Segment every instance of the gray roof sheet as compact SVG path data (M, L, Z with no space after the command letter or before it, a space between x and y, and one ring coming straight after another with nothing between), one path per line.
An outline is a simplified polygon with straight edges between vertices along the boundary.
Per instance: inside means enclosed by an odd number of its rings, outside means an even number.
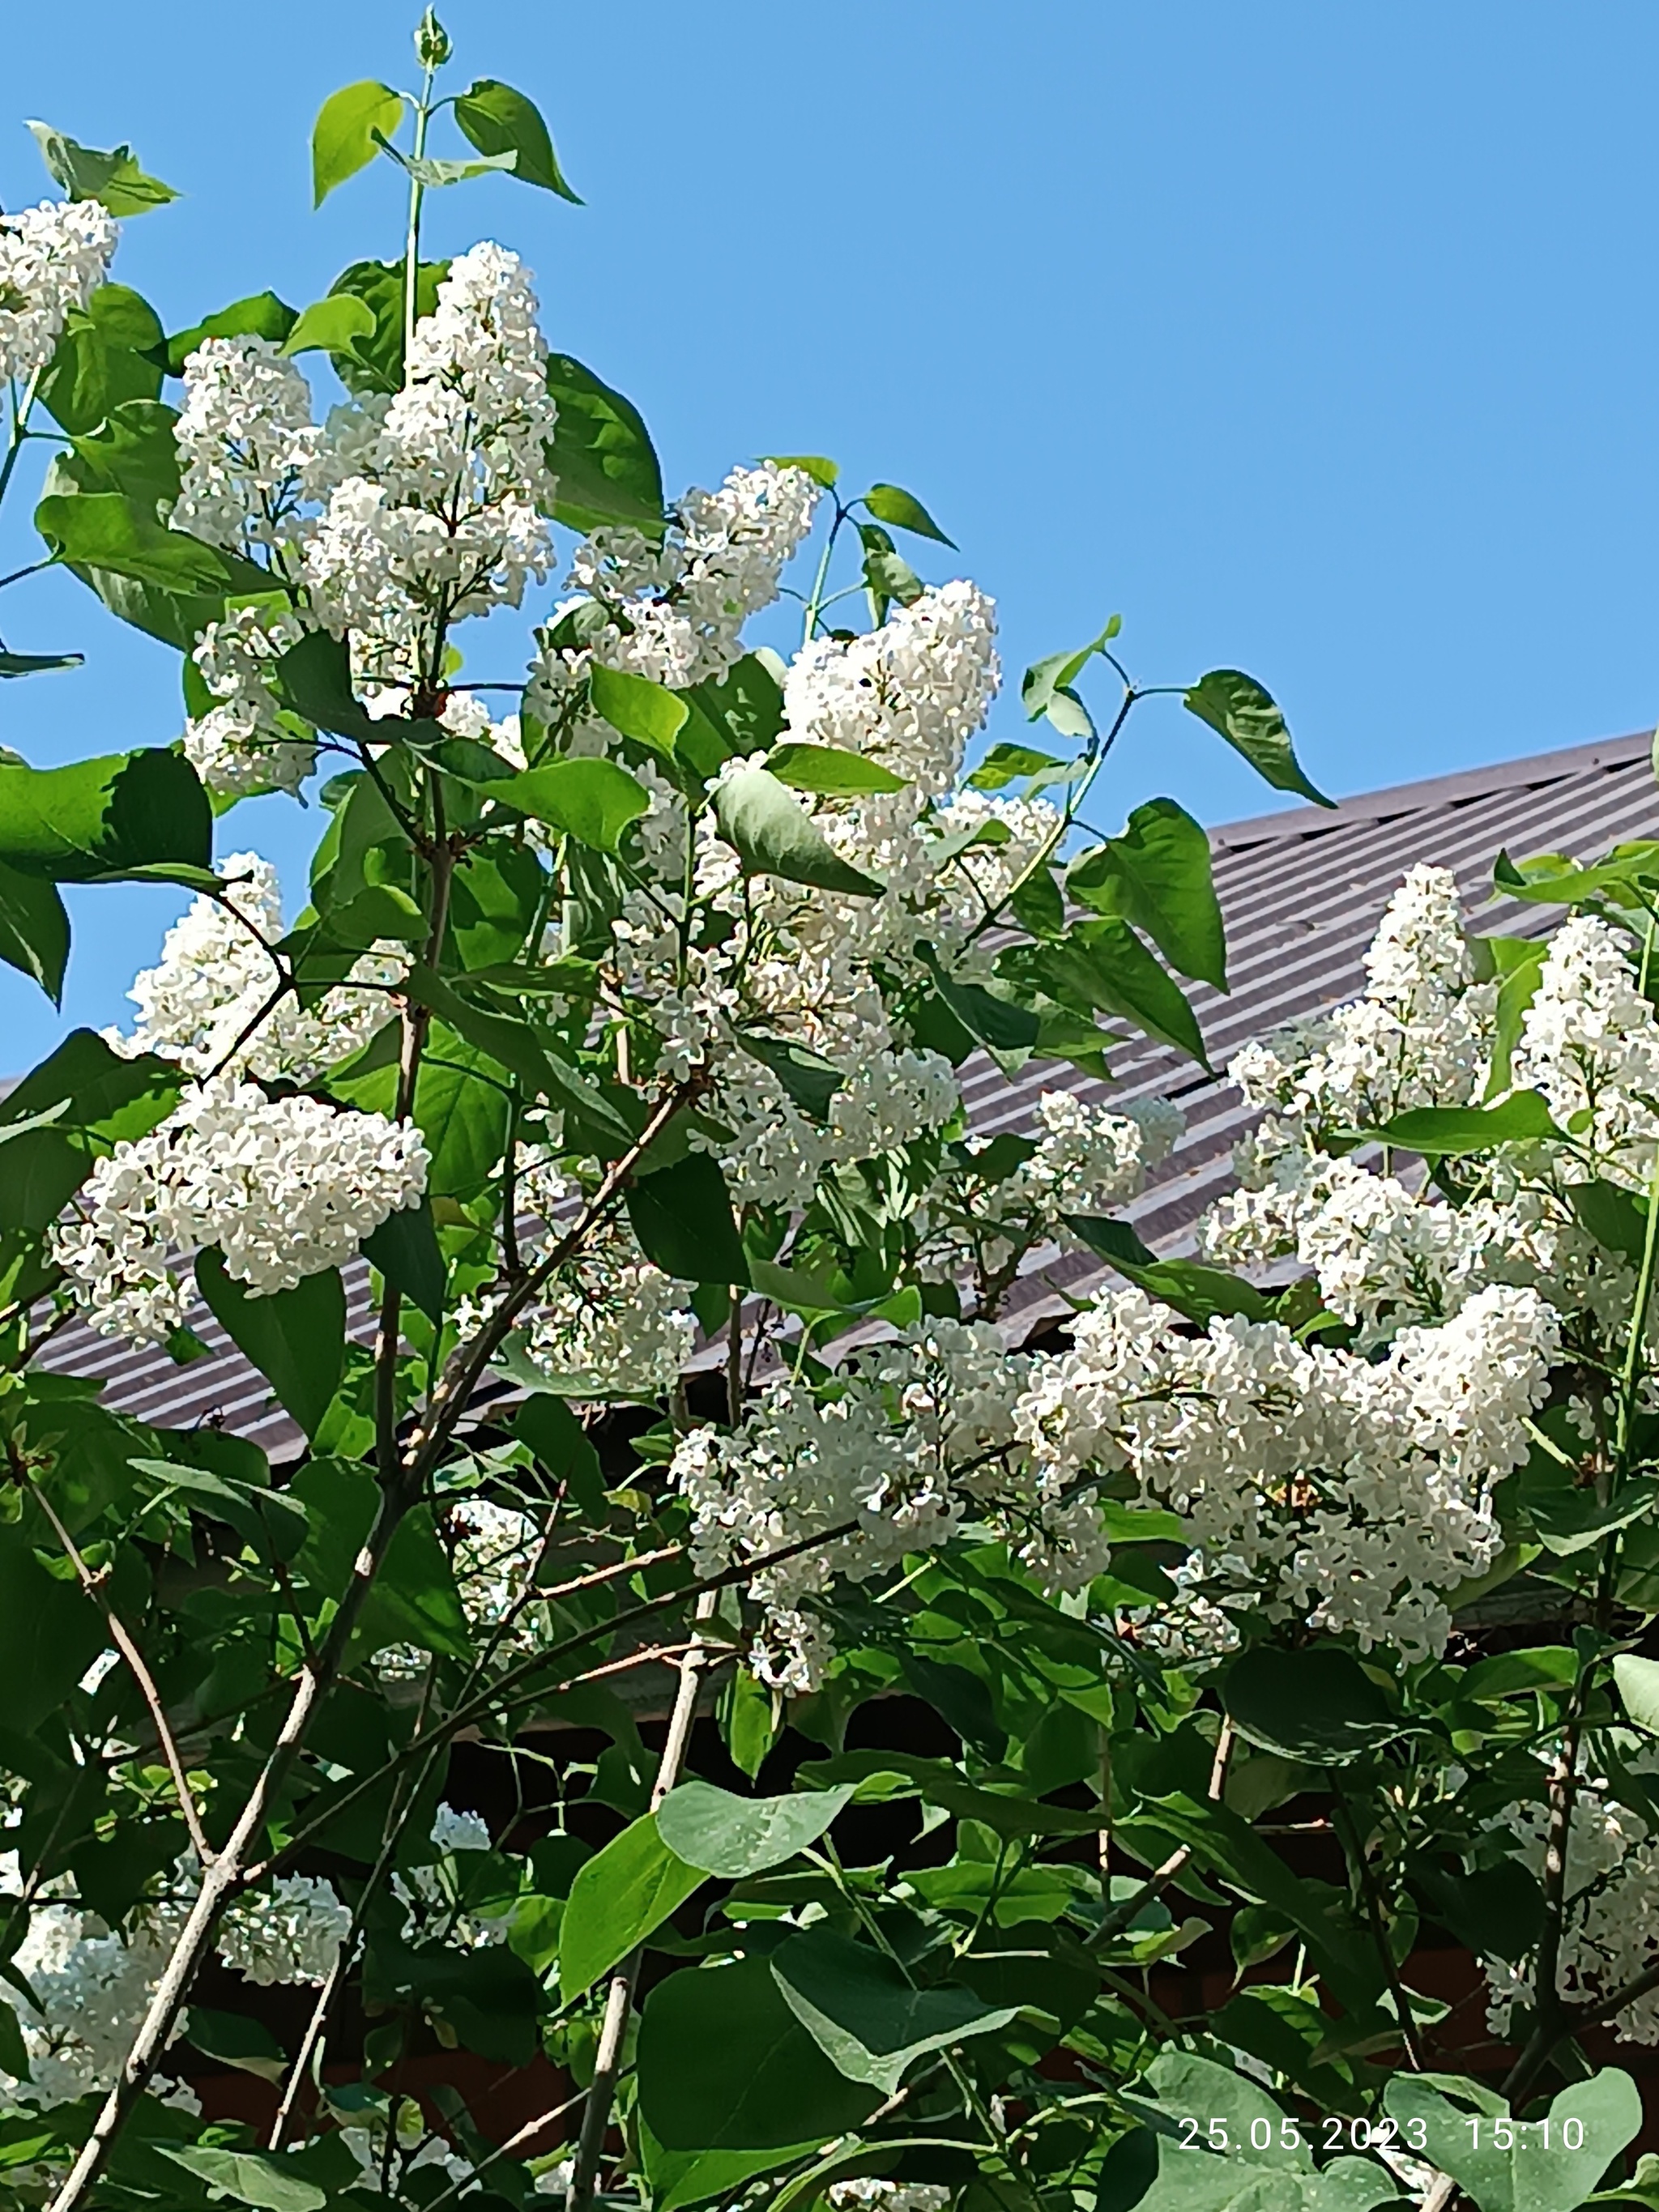
M1302 806L1224 826L1212 834L1217 889L1226 921L1231 989L1225 996L1199 985L1193 996L1212 1065L1220 1071L1243 1044L1289 1019L1352 998L1363 983L1362 957L1385 901L1409 866L1425 861L1451 868L1480 928L1530 933L1548 920L1537 908L1490 902L1492 860L1501 847L1520 857L1547 848L1592 858L1622 839L1659 835L1659 805L1646 735L1633 735L1381 790L1328 809ZM50 1367L100 1379L106 1404L170 1426L211 1420L248 1436L280 1461L302 1448L298 1430L204 1308L190 1318L211 1354L181 1368L165 1353L101 1339L77 1322L61 1330L42 1355ZM1126 1099L1158 1094L1177 1099L1188 1116L1188 1132L1149 1189L1125 1211L1147 1243L1166 1252L1182 1249L1199 1214L1230 1182L1231 1150L1249 1119L1234 1087L1166 1048L1138 1042L1114 1054L1112 1094ZM968 1108L982 1132L1029 1129L1042 1091L1064 1086L1097 1095L1097 1081L1051 1061L1036 1065L1011 1084L988 1060L974 1060L963 1070ZM1009 1303L1008 1326L1020 1335L1064 1304L1056 1290L1083 1292L1104 1272L1088 1255L1041 1255ZM360 1262L346 1272L354 1334L368 1335L368 1269Z

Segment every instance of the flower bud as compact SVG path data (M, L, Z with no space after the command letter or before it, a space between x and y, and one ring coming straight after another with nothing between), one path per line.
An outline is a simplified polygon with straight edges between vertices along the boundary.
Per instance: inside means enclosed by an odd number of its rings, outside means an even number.
M430 70L435 70L449 61L453 52L452 41L437 18L434 8L428 4L422 16L415 40L417 58L422 68Z

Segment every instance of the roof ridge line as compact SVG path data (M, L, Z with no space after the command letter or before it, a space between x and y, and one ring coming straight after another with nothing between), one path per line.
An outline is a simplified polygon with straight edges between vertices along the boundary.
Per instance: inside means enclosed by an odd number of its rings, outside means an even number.
M1284 838L1298 837L1368 823L1425 806L1534 786L1577 774L1623 768L1646 757L1656 741L1653 732L1644 731L1412 781L1343 799L1334 807L1297 806L1221 825L1209 832L1213 849L1234 851Z

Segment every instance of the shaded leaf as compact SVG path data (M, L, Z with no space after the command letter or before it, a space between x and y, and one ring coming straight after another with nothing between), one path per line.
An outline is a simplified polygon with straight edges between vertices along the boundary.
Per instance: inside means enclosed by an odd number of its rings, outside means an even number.
M1293 792L1327 808L1335 805L1309 781L1299 766L1282 713L1266 690L1243 672L1224 669L1209 672L1184 695L1186 708L1221 734L1273 788Z
M634 1232L646 1256L668 1276L688 1282L742 1285L748 1283L748 1262L723 1175L716 1161L706 1153L692 1152L672 1165L640 1177L627 1188L625 1202Z
M447 1273L437 1240L429 1200L423 1198L419 1205L394 1211L362 1244L362 1254L386 1279L436 1325L442 1320Z
M945 1984L919 1989L884 1955L821 1928L787 1942L771 1958L771 1969L791 2009L837 2070L851 2081L871 2083L890 2097L916 2058L1006 2026L1017 2015L1018 2006L994 2007L966 1986Z
M316 1431L339 1385L344 1362L345 1297L338 1270L331 1267L307 1277L290 1290L256 1297L226 1273L222 1254L212 1247L196 1255L196 1282L210 1310L246 1358L270 1383L278 1400L309 1436Z
M34 979L56 1006L61 1005L62 988L70 946L70 922L62 898L54 884L0 863L0 960Z
M534 103L522 94L495 79L478 79L455 100L453 111L458 125L472 145L486 156L514 155L513 173L522 180L553 192L575 204L582 204L561 173L546 123Z
M566 526L585 533L606 524L626 523L659 537L663 526L664 507L660 467L644 422L633 404L568 355L553 353L547 359L547 382L558 411L548 461L557 479L553 514Z
M787 789L763 769L738 769L721 781L714 793L714 815L720 836L737 852L747 873L765 873L846 896L872 897L881 895L883 885L840 857Z
M1401 1732L1384 1693L1352 1657L1338 1647L1316 1645L1297 1650L1261 1644L1243 1652L1228 1668L1224 1683L1224 1706L1242 1735L1262 1748L1314 1766L1346 1764Z
M130 217L144 214L179 197L173 189L143 172L127 144L104 152L87 148L44 122L30 121L27 126L35 138L49 173L72 201L99 200L113 216Z
M765 1958L753 1958L719 1969L670 1975L649 1993L642 2012L638 2049L640 2111L653 2136L668 2148L702 2150L767 2149L809 2142L816 2145L860 2124L882 2100L873 2086L849 2081L833 2066L789 2008Z

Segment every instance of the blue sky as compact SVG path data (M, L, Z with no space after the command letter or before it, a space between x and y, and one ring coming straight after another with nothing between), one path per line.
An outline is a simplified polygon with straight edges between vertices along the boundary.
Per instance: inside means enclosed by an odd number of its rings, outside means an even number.
M584 209L495 178L439 196L429 238L439 251L498 235L536 267L547 331L641 406L674 489L769 450L814 450L918 492L961 547L923 573L972 574L1000 600L1007 669L1085 639L1118 609L1129 664L1149 682L1241 665L1280 698L1310 774L1337 794L1650 725L1659 709L1654 651L1656 302L1650 103L1659 71L1659 11L1634 0L1568 11L1517 0L1332 8L1327 0L1029 0L1017 8L980 0L638 0L630 9L450 0L457 89L474 73L504 76L541 101ZM350 258L396 251L400 194L386 164L309 210L307 131L327 92L360 76L410 82L413 0L288 0L280 9L172 0L165 17L90 0L76 9L10 11L0 198L15 207L45 189L24 116L41 116L94 146L125 139L185 198L128 228L115 273L151 296L170 329L265 284L303 305ZM4 686L0 740L40 763L173 738L179 723L174 657L108 621L71 580L50 578L4 595L9 644L86 650L85 671ZM1151 702L1131 727L1103 814L1166 790L1211 822L1260 811L1273 799L1174 703ZM133 968L155 957L173 893L80 893L65 1019L116 1019ZM318 817L265 800L228 817L224 849L255 844L299 872ZM33 987L0 969L5 1066L27 1066L63 1026ZM29 556L16 516L0 521L5 567ZM1016 732L1014 696L993 726Z

